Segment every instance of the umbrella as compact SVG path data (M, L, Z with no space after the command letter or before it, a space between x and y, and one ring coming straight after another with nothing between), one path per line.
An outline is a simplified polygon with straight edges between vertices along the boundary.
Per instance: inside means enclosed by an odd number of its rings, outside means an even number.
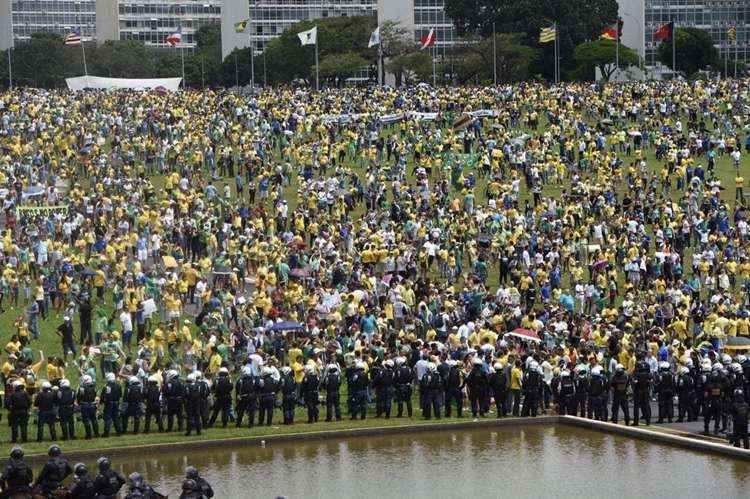
M275 323L266 329L268 331L296 331L304 329L304 325L298 322L290 321L284 321Z
M510 332L505 334L504 336L509 336L517 338L526 341L531 341L541 343L541 340L536 332L532 330L522 328L518 328Z
M750 338L746 337L738 336L730 337L726 340L724 347L725 350L741 350L750 349Z

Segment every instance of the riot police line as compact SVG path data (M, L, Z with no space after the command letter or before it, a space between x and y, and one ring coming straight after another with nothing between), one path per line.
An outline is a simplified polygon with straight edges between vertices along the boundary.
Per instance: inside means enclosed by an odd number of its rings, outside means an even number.
M25 460L23 450L19 447L15 447L11 450L8 462L0 476L1 498L24 499L44 499L48 498L67 499L114 499L122 490L124 499L166 499L166 495L161 494L148 484L139 472L132 472L126 480L121 473L113 469L109 459L103 456L97 460L97 474L92 476L84 463L77 463L73 467L63 455L60 447L54 443L48 450L49 458L36 477ZM179 499L211 499L214 495L212 487L199 473L195 467L187 466Z

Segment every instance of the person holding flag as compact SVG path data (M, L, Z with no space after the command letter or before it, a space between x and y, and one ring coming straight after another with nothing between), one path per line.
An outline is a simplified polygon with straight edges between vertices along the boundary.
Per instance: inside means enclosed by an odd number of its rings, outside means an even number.
M302 46L311 45L315 45L315 56L316 78L316 91L319 90L319 72L318 55L317 32L317 26L315 26L309 30L298 33L298 37L300 40Z

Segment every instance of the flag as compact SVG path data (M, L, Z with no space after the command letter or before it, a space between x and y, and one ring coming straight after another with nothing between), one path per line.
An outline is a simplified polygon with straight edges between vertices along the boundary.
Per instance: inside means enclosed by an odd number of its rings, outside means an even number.
M379 26L378 26L375 31L373 31L370 37L368 45L368 49L376 45L379 45L381 41L380 39L380 35Z
M617 39L617 30L614 28L610 26L604 28L603 32L601 33L600 38L608 39L609 40L613 40L613 41Z
M180 43L182 39L181 26L178 26L177 31L171 34L166 38L166 42L172 46L174 46L179 43Z
M436 41L436 37L434 29L431 29L428 34L421 37L420 41L421 45L420 49L425 49L434 46Z
M234 24L234 29L236 33L241 33L245 32L248 23L248 19L245 19Z
M727 36L729 40L734 41L737 39L737 32L736 27L733 26L729 28L727 32Z
M73 30L66 36L65 41L65 45L74 45L81 44L82 40L80 30L80 28L73 28Z
M539 39L539 43L548 43L554 41L556 38L556 26L544 28L540 31Z
M298 33L298 36L302 45L304 46L306 45L317 44L317 28L315 25L312 29Z
M657 41L662 41L667 40L672 38L674 27L674 23L670 22L661 26L658 30L654 32L653 38Z

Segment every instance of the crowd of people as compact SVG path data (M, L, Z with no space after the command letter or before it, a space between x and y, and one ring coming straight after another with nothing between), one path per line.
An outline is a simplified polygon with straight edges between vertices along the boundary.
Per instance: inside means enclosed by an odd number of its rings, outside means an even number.
M124 499L165 499L167 496L160 493L147 483L139 472L132 472L126 480L122 474L111 467L110 460L102 455L97 461L98 474L92 478L86 465L80 462L72 466L62 454L61 448L54 443L48 450L49 459L35 478L31 468L24 460L24 451L19 447L14 447L0 477L1 497L19 499L31 498L84 499L115 499L122 490ZM215 495L210 484L201 476L195 467L187 466L179 499L210 499Z
M675 397L679 421L703 416L707 433L712 420L747 445L748 359L731 353L750 344L750 263L743 177L749 145L748 80L544 85L533 83L493 87L437 88L266 89L250 96L226 92L78 92L17 89L0 93L0 184L4 198L0 250L0 307L7 341L1 367L12 442L27 440L29 421L36 421L38 439L75 438L79 418L86 438L175 429L190 435L212 425L271 425L277 408L283 424L293 424L298 405L304 407L307 423L318 422L321 404L327 421L367 417L413 416L413 401L424 418L462 417L465 402L474 417L554 411L604 419L622 412L626 423L650 422L651 397L658 398L659 422L672 420Z

